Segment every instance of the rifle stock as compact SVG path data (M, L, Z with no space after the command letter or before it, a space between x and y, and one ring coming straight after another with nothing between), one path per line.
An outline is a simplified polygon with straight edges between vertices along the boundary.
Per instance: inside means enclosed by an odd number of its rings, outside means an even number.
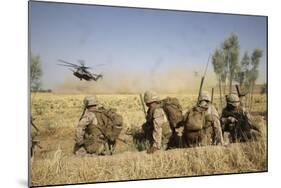
M235 85L238 96L240 99L241 95L240 90L238 85L237 84Z
M209 61L211 54L210 54L208 58L204 73L202 77L201 76L201 81L200 85L199 92L197 100L197 105L199 103L199 99L202 92L202 89L205 77L207 72Z
M34 124L32 118L31 119L31 124L35 129L37 132L40 132L36 125Z
M211 97L211 102L213 105L214 92L214 88L212 88Z
M205 76L204 75L201 79L200 88L199 87L199 92L197 100L197 105L199 103L199 99L202 92L203 83L204 83Z
M80 117L79 121L82 119L86 111L86 107L84 107L83 111Z
M145 105L143 99L142 94L139 94L140 99L142 106L145 117L146 117L147 114L146 113Z

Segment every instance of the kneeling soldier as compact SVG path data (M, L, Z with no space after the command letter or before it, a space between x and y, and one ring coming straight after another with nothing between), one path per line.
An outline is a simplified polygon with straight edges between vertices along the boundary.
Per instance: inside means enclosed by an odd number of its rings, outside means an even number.
M221 120L224 133L225 132L229 132L230 134L230 142L243 142L251 140L255 140L259 138L261 135L259 129L254 126L253 125L250 114L245 108L240 105L240 101L239 97L235 94L231 94L226 96L227 106L223 109L222 114Z
M215 107L211 103L210 95L206 92L202 92L199 98L198 104L190 109L185 115L184 120L184 135L185 141L188 147L192 147L196 146L216 144L224 144L223 139L221 126L218 113Z
M147 91L144 95L144 102L145 102L148 109L147 113L146 122L144 125L144 129L149 132L150 136L151 146L147 151L147 153L152 153L156 151L161 149L162 146L165 149L167 149L167 146L172 133L169 123L168 119L162 107L161 106L161 102L159 98L155 92L151 91Z
M117 139L122 129L122 121L123 121L122 117L118 114L112 109L106 109L102 107L98 107L98 104L95 96L89 96L84 98L84 111L76 129L75 138L76 144L75 142L74 153L77 155L83 156L100 155L109 155L113 152L115 145Z

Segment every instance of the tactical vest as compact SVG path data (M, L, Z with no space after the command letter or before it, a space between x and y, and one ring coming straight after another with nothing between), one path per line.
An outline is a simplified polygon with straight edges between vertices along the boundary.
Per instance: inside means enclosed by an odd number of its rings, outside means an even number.
M187 115L184 120L184 138L186 142L189 147L193 146L206 145L210 145L212 142L212 137L213 129L212 125L213 121L212 106L209 106L208 110L202 110L198 107L196 106L191 109Z
M250 123L249 122L249 121L244 113L244 111L242 107L237 107L239 108L235 111L227 107L226 106L226 110L225 108L223 112L223 117L227 118L229 117L233 117L237 120L239 121L235 124L238 124L242 130L246 131L250 131L250 130L252 127Z
M210 126L211 125L208 116L206 116L207 114L207 112L203 110L199 110L201 109L198 107L193 107L185 118L187 118L184 121L185 130L188 132L189 131L199 131Z

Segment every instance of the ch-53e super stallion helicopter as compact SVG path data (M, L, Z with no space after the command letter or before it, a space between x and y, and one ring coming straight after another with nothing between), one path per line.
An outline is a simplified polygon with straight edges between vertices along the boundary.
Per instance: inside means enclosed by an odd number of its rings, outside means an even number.
M79 65L67 62L67 61L59 59L58 61L62 63L58 63L58 65L73 68L68 70L70 70L74 73L72 74L77 77L81 80L83 79L87 81L92 81L90 80L98 81L98 79L103 78L103 76L102 74L98 74L92 73L88 70L93 68L86 66L83 60L78 60L79 64ZM105 64L103 64L98 64L94 66L101 66Z

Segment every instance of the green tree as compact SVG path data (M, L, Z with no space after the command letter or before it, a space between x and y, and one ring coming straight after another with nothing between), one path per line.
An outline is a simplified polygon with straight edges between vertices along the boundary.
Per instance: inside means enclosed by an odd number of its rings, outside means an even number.
M222 98L222 81L225 85L226 77L225 70L225 66L223 52L221 49L216 49L212 57L212 62L213 68L219 82L220 98L221 100ZM220 103L222 109L222 102L220 99Z
M241 89L242 87L243 89L245 82L247 82L247 78L249 73L250 59L250 58L247 51L246 51L243 56L242 61L241 59L240 64L237 69L237 73L235 78L235 82L236 80L239 84Z
M31 55L31 59L30 72L30 77L31 91L36 91L40 89L41 85L41 78L43 73L41 63L40 56L38 55Z
M259 74L258 68L260 63L260 58L261 58L263 53L261 49L256 48L253 52L251 56L251 67L252 67L249 72L247 80L250 90L250 107L251 109L253 99L253 95L255 84Z
M225 63L225 71L227 75L228 73L229 87L229 93L233 92L232 91L232 84L233 80L238 68L239 50L240 49L238 37L236 34L232 33L230 37L225 40L222 45L223 53L224 51Z

